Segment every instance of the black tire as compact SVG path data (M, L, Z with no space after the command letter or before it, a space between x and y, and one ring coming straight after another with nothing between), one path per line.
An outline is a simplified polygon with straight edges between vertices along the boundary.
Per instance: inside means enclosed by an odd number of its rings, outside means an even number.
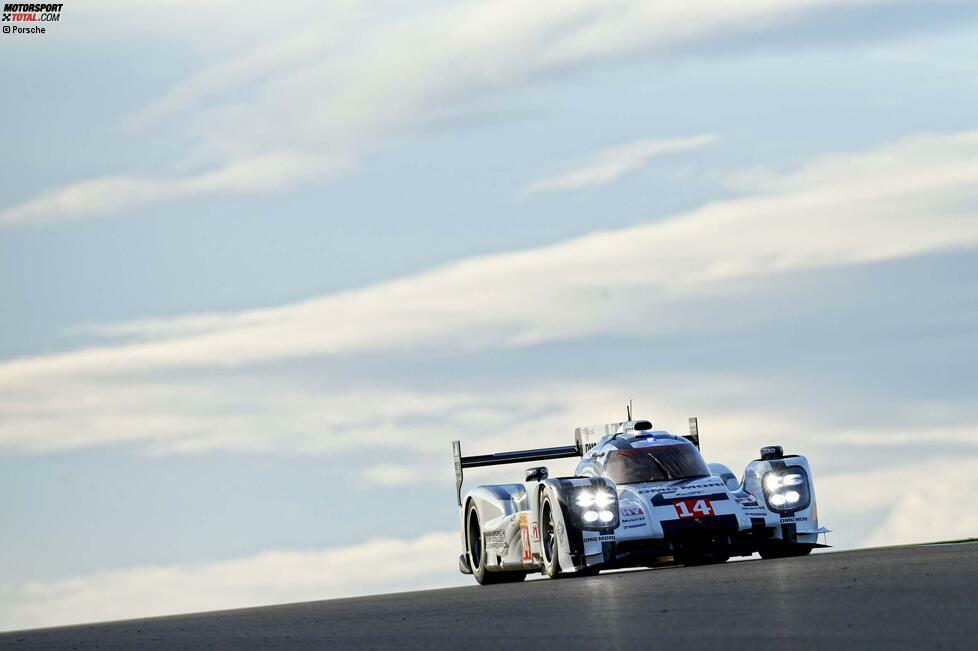
M759 552L760 557L766 560L784 558L808 556L811 553L812 547L801 545L785 545L776 547L762 548Z
M544 498L541 507L541 520L540 524L543 567L541 572L550 578L558 578L562 575L559 563L559 541L555 527L554 508L549 495Z
M466 550L473 576L480 585L507 583L523 581L528 573L517 571L488 571L485 562L485 543L478 512L474 503L470 502L466 512L465 526L466 540Z

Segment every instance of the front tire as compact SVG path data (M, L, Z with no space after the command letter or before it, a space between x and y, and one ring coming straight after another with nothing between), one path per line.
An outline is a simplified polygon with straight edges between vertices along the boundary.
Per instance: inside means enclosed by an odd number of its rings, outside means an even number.
M466 512L465 526L466 540L466 551L469 557L470 568L475 579L481 585L516 582L523 581L528 573L517 571L501 571L491 572L487 570L485 561L486 551L485 541L477 508L470 502Z
M560 544L555 525L554 506L549 495L544 498L541 508L541 540L543 563L543 573L550 578L559 578L561 574L559 559Z

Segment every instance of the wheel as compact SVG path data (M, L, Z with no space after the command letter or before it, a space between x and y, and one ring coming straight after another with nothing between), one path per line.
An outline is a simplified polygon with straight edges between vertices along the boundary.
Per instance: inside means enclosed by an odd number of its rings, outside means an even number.
M485 562L485 543L478 512L474 504L470 502L466 514L466 550L469 556L470 566L473 575L477 582L481 585L515 582L523 581L528 573L519 571L491 572L487 570Z
M763 548L758 552L762 559L768 560L772 559L807 556L811 553L812 547L800 545L784 545L786 546Z
M543 573L550 578L558 578L561 574L559 562L559 542L556 530L551 499L549 495L544 498L541 508L541 534L543 565Z

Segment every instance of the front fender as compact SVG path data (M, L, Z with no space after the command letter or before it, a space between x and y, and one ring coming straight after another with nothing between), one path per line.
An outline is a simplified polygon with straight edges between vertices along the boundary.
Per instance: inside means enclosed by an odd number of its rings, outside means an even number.
M558 538L560 551L558 558L561 571L570 572L606 563L613 557L615 537L614 532L619 523L619 510L617 500L617 490L611 481L601 477L549 478L542 483L538 501L535 505L537 520L544 495L548 495L561 507L554 512L556 534ZM607 523L589 525L582 520L579 514L581 510L575 503L576 495L580 490L606 489L615 495L615 501L609 508L615 515L614 521Z
M802 455L788 455L778 459L752 461L745 469L743 489L754 496L760 504L766 507L770 513L779 519L781 525L777 534L784 542L815 543L819 532L824 531L819 528L817 517L816 497L812 473L808 460ZM797 468L804 477L806 487L810 500L800 508L787 508L775 509L766 499L762 481L769 472L789 472Z

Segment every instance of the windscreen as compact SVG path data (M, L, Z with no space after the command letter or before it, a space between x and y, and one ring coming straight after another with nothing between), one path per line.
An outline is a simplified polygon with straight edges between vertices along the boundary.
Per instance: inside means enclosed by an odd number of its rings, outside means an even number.
M710 472L695 446L678 444L676 445L661 445L645 448L610 451L605 468L605 476L617 484L672 480L709 476Z

